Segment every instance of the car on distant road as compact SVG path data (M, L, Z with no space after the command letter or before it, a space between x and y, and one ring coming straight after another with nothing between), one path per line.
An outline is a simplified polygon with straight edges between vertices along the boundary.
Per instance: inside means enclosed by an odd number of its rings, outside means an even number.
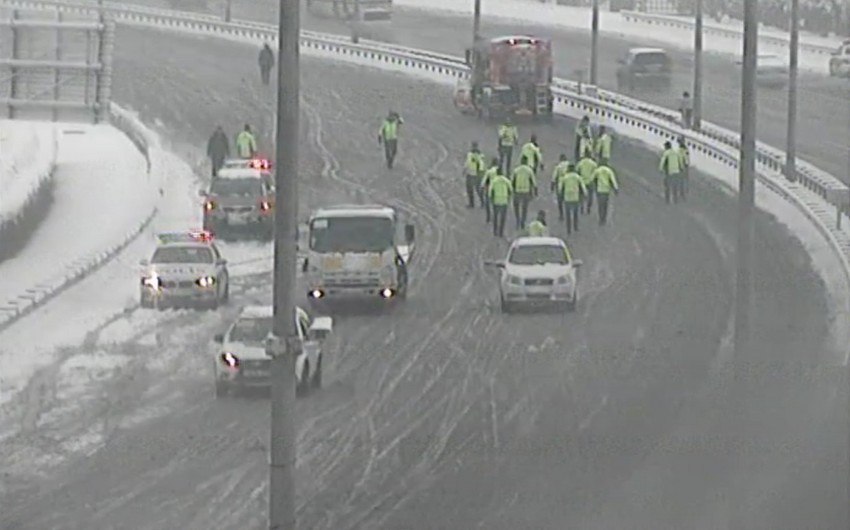
M664 49L640 47L629 49L625 55L618 60L618 66L616 74L618 90L626 90L630 91L643 88L656 89L664 91L670 90L672 82L672 60L670 56Z
M215 348L214 368L216 397L222 397L234 391L270 386L271 359L266 352L266 341L272 331L273 319L273 306L248 306L241 309L237 318L224 333L214 336L214 342L220 346ZM298 395L304 395L322 386L323 345L332 331L333 322L331 317L323 316L313 318L302 308L296 306L296 327L301 348L295 362L296 391Z
M829 71L830 75L835 77L840 76L850 76L850 39L846 39L831 55L829 61Z
M561 307L572 312L577 308L579 293L577 282L577 269L582 266L582 261L573 259L567 245L562 239L555 237L519 237L512 242L504 261L484 263L502 269L499 288L500 296L500 306L503 313L510 313L519 305L535 306L552 305Z
M157 235L158 244L150 259L141 261L140 304L142 308L189 307L217 309L219 305L227 302L229 298L229 275L226 261L213 241L212 235L208 232L199 231L195 232L162 233Z
M213 178L208 190L199 192L203 200L203 228L219 236L232 236L236 234L252 234L269 241L273 235L275 196L270 174L262 168L250 167L226 167L221 169L217 177Z

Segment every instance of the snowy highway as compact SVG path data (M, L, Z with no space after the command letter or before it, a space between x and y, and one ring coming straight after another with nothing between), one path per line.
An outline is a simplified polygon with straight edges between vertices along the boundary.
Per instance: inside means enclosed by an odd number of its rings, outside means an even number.
M343 315L338 318L323 391L298 402L298 515L300 528L455 528L724 529L732 509L753 529L847 528L847 400L842 351L830 340L830 300L803 247L779 223L760 213L756 229L758 271L753 322L758 347L739 380L729 378L729 340L732 304L735 203L697 177L687 207L664 207L656 171L656 155L622 140L614 151L623 191L614 201L612 222L602 229L588 217L571 243L575 256L586 260L580 279L582 301L577 314L500 315L495 278L481 263L502 256L506 243L493 239L480 211L466 210L459 179L461 158L472 139L489 146L494 131L454 111L450 90L410 78L303 58L302 217L313 207L342 200L387 202L410 213L417 225L418 247L411 295L403 307L386 315ZM80 347L63 350L56 365L39 373L0 430L0 528L248 529L265 527L268 415L267 399L214 399L209 339L229 313L149 312L130 307L104 326L89 332ZM158 124L176 152L195 161L216 123L232 131L250 122L260 134L261 149L270 145L274 89L259 85L255 48L226 42L119 28L113 89L118 102L139 111L147 124ZM406 122L397 169L385 171L374 136L379 120L389 107L401 111ZM549 164L566 145L573 124L561 119L535 127ZM269 277L254 273L234 284L234 304L269 299ZM460 41L449 41L450 19L416 23L433 33L425 47L460 52ZM108 274L135 280L132 255L87 279L90 286ZM258 249L234 246L228 258L236 262L257 256ZM174 176L182 198L190 197L186 176ZM51 306L14 326L29 326ZM555 209L545 190L537 203ZM100 302L96 300L80 308L96 312ZM140 239L131 251L148 252Z

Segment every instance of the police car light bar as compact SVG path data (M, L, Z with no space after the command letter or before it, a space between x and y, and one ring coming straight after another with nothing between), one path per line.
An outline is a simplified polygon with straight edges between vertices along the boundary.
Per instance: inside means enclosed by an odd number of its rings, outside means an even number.
M271 164L269 160L260 158L255 158L257 159L252 159L250 163L252 168L264 170L271 169Z
M157 234L157 238L161 244L183 242L208 242L212 241L214 237L212 232L203 230L194 230L187 232L170 232Z

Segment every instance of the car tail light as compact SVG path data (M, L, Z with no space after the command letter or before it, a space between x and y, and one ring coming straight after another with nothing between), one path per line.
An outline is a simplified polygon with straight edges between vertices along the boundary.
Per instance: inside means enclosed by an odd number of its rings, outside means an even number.
M259 207L261 211L266 212L270 210L271 206L270 202L266 200L262 200L259 204Z
M204 204L204 210L207 211L211 211L215 209L216 207L216 203L212 201L206 201Z

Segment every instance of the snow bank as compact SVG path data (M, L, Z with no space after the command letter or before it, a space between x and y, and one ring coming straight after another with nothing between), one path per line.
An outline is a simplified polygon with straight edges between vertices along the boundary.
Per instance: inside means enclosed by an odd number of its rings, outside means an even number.
M112 112L113 125L58 125L58 148L55 175L55 204L26 247L14 258L0 264L0 330L51 299L57 294L80 280L114 256L135 238L155 215L161 184L169 169L161 164L163 156L157 135L143 126L132 114L115 107ZM123 134L123 130L130 131L133 137Z
M481 3L482 16L568 29L590 31L591 17L590 8L559 5L528 0L486 0ZM685 50L693 50L693 31L685 28L652 25L626 20L622 13L600 10L600 32L630 39L656 43ZM466 15L472 15L474 2L468 0L395 0L396 6ZM706 31L704 35L704 51L740 57L742 52L742 42L740 38L736 40ZM799 68L820 73L828 73L828 65L822 54L809 53L801 47ZM820 45L833 40L819 38L809 35L801 35L801 43ZM769 40L760 39L760 48L764 51L777 49ZM776 30L766 30L765 34L775 38ZM707 19L704 23L706 30L714 25ZM836 47L840 40L834 39Z
M24 246L29 237L43 219L48 210L52 196L52 179L57 147L57 136L53 124L47 123L24 121L0 120L0 262L12 256Z

